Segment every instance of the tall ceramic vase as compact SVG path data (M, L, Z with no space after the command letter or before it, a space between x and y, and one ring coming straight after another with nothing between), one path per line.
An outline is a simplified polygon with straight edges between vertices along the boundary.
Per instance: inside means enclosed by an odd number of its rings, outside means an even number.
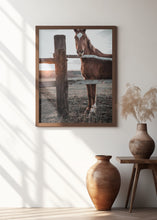
M110 162L111 156L100 155L96 155L97 161L88 171L86 180L87 188L89 194L94 205L97 210L110 210L115 199L119 191L120 185L120 176L119 172L116 167L111 164Z
M149 135L147 131L147 124L143 123L138 123L137 126L136 135L130 140L129 145L130 150L134 157L138 159L149 159L153 152L155 147L155 144L153 140Z

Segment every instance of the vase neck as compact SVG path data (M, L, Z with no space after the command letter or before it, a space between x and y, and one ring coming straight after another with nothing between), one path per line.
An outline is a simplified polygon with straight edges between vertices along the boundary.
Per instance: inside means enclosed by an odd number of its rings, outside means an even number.
M109 155L96 155L95 158L96 156L97 160L110 161L110 159L113 157Z
M147 124L145 123L138 123L137 126L137 131L143 131L147 132Z

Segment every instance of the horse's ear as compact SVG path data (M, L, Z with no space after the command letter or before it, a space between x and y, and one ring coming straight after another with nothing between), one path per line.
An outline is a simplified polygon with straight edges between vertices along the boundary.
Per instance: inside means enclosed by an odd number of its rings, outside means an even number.
M77 31L77 29L74 29L75 34Z
M85 33L86 31L86 29L84 29L81 31Z

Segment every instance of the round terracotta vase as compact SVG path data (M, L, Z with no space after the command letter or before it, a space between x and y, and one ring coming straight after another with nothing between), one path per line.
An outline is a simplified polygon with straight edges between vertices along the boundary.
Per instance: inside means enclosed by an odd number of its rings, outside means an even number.
M151 138L147 132L147 124L143 123L138 123L137 126L136 135L130 140L129 145L130 150L134 157L138 159L149 159L154 150L155 146L155 144L152 138Z
M115 199L119 191L120 185L120 176L119 172L116 167L111 164L110 160L112 156L98 155L96 155L97 161L88 171L86 180L87 188L89 194L94 205L97 210L110 210Z

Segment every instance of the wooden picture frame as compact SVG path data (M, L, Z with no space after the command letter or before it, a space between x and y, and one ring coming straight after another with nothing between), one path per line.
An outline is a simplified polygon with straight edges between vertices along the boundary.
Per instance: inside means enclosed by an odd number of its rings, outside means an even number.
M116 126L117 124L117 70L117 26L36 26L36 126L43 127L61 127L66 126L89 127Z

